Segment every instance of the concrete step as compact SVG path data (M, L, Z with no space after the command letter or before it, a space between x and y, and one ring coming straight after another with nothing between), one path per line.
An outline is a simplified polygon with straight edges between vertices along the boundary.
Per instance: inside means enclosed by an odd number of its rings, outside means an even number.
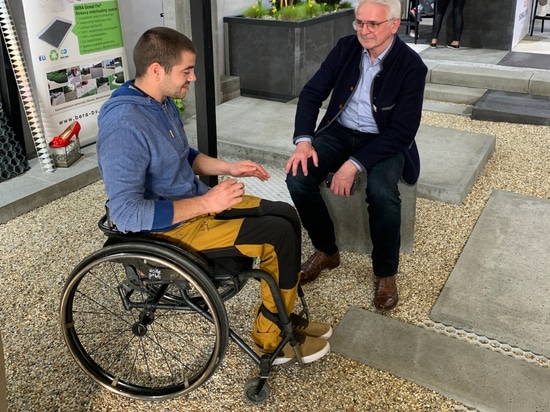
M540 125L550 125L550 96L542 96L530 94L492 90L488 90L472 108L472 119L490 121Z
M9 180L2 182L2 195L0 199L0 224L68 194L83 187L95 182L101 178L97 165L97 158L94 145L81 148L82 157L68 168L57 168L54 173L47 173L42 170L38 158L29 159L30 170Z
M423 103L423 110L441 113L453 114L454 115L470 117L472 110L472 106L470 105L458 104L446 102L427 100L426 98Z
M218 128L218 151L228 156L252 159L262 164L283 167L294 149L292 138L296 106L290 104L246 97L242 96L216 107L216 115L217 123L224 126ZM417 187L418 196L459 205L468 194L478 175L493 152L496 138L490 135L426 126L421 125L417 137L422 165L420 178ZM197 133L195 120L192 116L184 126L191 145L196 147Z
M494 65L477 66L464 64L436 63L429 64L429 71L427 79L427 83L446 85L505 91L538 95L550 96L550 71L543 70L519 68Z
M222 97L222 103L229 101L240 96L240 78L236 76L222 75L220 78L220 90Z
M426 83L424 98L428 100L465 105L474 105L483 95L487 89L460 86L432 83Z

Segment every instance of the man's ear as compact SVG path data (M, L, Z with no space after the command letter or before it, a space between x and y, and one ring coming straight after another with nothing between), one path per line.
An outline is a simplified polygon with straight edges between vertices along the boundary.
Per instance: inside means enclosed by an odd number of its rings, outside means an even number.
M400 18L396 18L392 20L392 26L391 30L392 34L394 34L398 32L400 26L401 20Z
M161 76L165 74L164 68L157 62L153 62L148 68L148 73L150 77L157 80L161 78Z

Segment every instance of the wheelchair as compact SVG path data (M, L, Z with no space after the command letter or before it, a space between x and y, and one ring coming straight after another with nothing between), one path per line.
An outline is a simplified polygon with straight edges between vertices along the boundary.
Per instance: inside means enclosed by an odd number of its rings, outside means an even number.
M63 289L60 306L60 321L65 344L81 369L93 380L111 392L134 399L149 400L166 400L186 394L203 384L214 374L222 362L230 338L260 367L259 376L248 380L244 387L245 398L252 403L261 403L269 396L270 390L267 380L274 360L288 342L292 345L296 356L292 363L304 364L297 349L298 337L293 331L293 324L308 324L309 312L301 286L298 291L302 307L300 313L287 316L276 282L268 273L254 267L254 259L246 257L232 257L211 259L165 240L146 234L124 234L118 231L106 214L98 222L99 227L107 237L103 247L85 258L73 269ZM267 281L279 312L276 321L281 330L282 341L273 353L260 356L230 328L224 302L237 294L250 278Z

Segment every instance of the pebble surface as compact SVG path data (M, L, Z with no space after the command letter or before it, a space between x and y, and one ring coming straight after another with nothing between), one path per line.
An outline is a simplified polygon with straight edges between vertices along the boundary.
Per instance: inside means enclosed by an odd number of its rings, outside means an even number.
M91 381L79 368L70 355L62 340L59 318L59 303L63 286L73 267L88 254L100 248L104 239L96 224L103 211L105 196L101 181L80 190L0 225L0 269L3 297L0 307L0 324L5 356L9 411L210 411L452 411L465 407L454 400L400 378L332 353L302 369L296 366L275 368L269 379L271 394L264 404L252 405L243 398L243 386L248 379L257 376L258 367L232 342L221 366L208 382L186 396L162 402L136 401L112 394ZM424 111L422 124L496 135L496 150L462 205L453 205L419 198L417 202L414 254L402 255L398 279L400 302L397 308L384 315L413 325L426 320L456 262L492 191L502 190L546 199L550 198L550 127L477 121L465 117ZM339 268L323 273L317 281L304 286L312 318L337 325L351 305L373 311L373 274L369 256L359 253L342 253L342 262ZM226 304L232 326L243 337L249 337L254 307L259 298L259 286L250 281L241 293ZM303 246L304 260L312 251L312 245L306 239Z

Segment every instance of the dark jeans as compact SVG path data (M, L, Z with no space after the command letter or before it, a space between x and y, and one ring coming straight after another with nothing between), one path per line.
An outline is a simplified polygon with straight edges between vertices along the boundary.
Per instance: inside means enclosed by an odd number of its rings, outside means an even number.
M465 0L453 0L452 14L453 22L453 40L460 41L463 29L463 11L465 3ZM432 32L432 38L438 38L444 16L447 9L451 1L451 0L438 0L436 6L435 14L433 23Z
M324 181L328 172L335 171L354 153L369 143L376 136L354 132L334 122L335 123L323 131L314 139L313 144L318 156L319 166L315 167L310 158L308 162L308 175L304 177L303 170L299 168L296 176L292 176L292 171L287 176L286 183L302 222L315 248L329 255L334 254L337 250L333 223L319 189L320 183ZM400 154L380 161L367 171L366 201L368 205L370 232L373 248L371 256L375 275L381 277L393 276L397 271L399 262L401 211L401 202L398 184L404 165L404 156Z

